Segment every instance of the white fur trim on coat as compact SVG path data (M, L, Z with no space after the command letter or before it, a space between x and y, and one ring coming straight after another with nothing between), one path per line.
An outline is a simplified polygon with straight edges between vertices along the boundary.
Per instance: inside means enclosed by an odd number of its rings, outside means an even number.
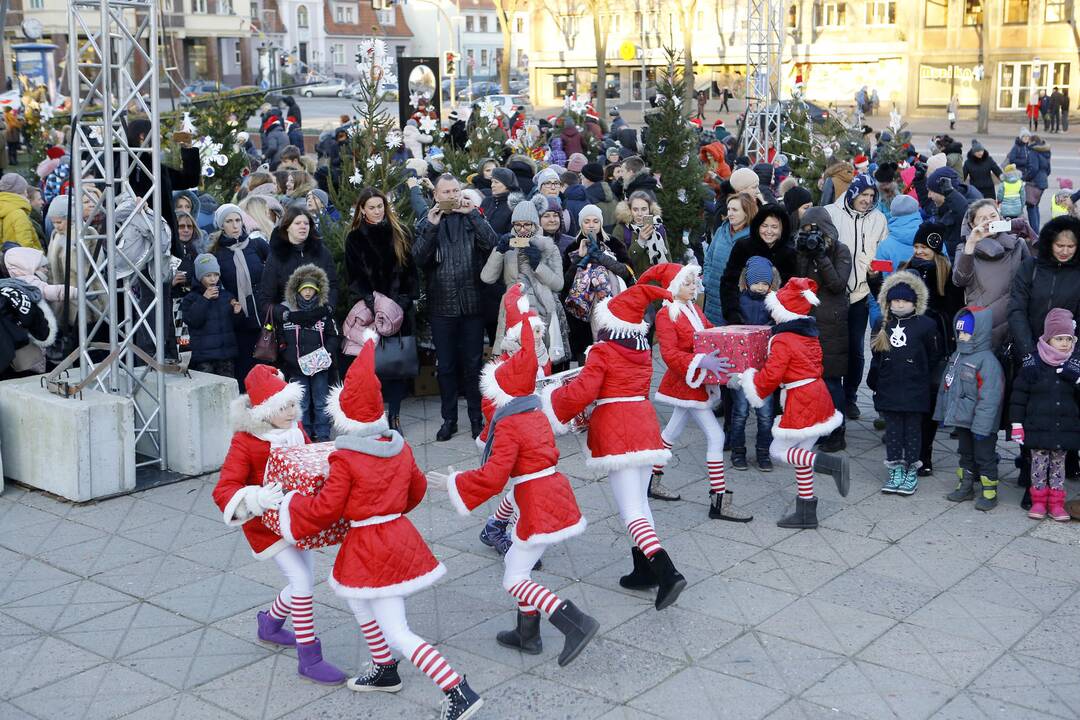
M682 399L673 397L660 392L656 392L653 397L654 401L674 407L681 407L695 409L709 409L715 406L711 400L706 401Z
M249 485L239 489L230 499L223 510L223 517L224 521L227 526L241 526L256 516L251 513L246 501L249 494L257 492L259 486L253 485Z
M552 383L542 389L540 395L542 411L549 421L555 434L562 435L569 433L571 428L569 424L561 422L556 415L553 408L552 397L553 392L560 386L555 383Z
M55 316L48 304L43 299L36 304L42 311L46 320L49 330L48 334L45 338L40 340L29 334L30 341L35 345L41 348L49 348L54 342L57 335L57 325Z
M290 544L295 545L297 540L293 535L291 527L291 517L289 507L292 497L299 493L294 489L288 493L283 500L278 509L279 519L279 529L281 537Z
M763 407L765 399L760 397L753 382L757 372L756 368L749 368L740 375L740 388L745 395L749 404L755 409Z
M829 434L843 424L844 416L838 411L834 411L833 415L828 420L803 428L783 428L779 427L783 416L776 417L772 431L773 437L789 440L798 440L821 437Z
M356 587L345 585L335 578L332 571L327 582L337 596L346 598L373 599L391 597L403 597L422 590L438 581L446 572L446 568L440 561L435 568L427 573L407 581L386 586L378 587Z
M467 515L471 512L466 506L457 487L457 478L461 473L456 471L449 475L447 482L447 489L452 505L459 515Z
M613 297L609 297L601 301L593 310L592 322L597 328L630 333L647 334L650 325L645 320L636 323L623 320L614 315L609 309L609 305Z
M608 472L633 467L648 467L666 464L671 457L671 451L663 449L655 449L636 451L618 454L593 457L588 451L588 445L585 446L586 453L585 462L587 467Z
M799 315L787 309L779 300L774 290L766 295L764 303L774 320L779 323L810 317L806 315ZM808 291L804 291L804 297L808 292L816 301L817 297ZM818 303L811 301L811 304L815 305Z
M363 436L378 435L389 429L388 421L385 412L376 420L369 422L361 422L348 417L340 406L340 396L344 388L342 384L331 389L326 402L326 414L333 420L335 428L341 433Z
M482 395L486 398L492 401L496 408L500 408L506 405L515 398L504 391L498 383L496 375L496 371L505 361L492 360L485 365L481 373L479 384Z
M257 406L251 406L249 401L250 412L253 419L266 422L277 413L292 403L300 405L304 397L304 387L298 383L290 382L280 391Z
M282 551L291 546L287 541L279 538L274 544L260 552L256 552L252 550L253 557L259 560L265 560L273 557Z
M695 389L702 385L709 371L698 367L706 354L695 354L688 367L684 380L689 387Z
M532 535L528 540L524 540L519 537L516 532L520 524L515 523L513 533L513 539L515 543L519 543L524 547L534 547L542 545L551 545L581 534L585 531L587 524L586 518L582 516L577 523L557 531L550 533L537 533Z

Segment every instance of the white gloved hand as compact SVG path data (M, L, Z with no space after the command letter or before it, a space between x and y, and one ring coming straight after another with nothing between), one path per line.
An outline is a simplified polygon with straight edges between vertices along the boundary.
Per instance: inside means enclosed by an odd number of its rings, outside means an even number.
M275 482L270 484L262 486L253 486L249 487L247 496L245 500L249 510L253 516L260 516L267 510L273 508L277 508L283 500L284 496L281 485Z
M448 486L449 477L455 473L454 468L451 466L447 468L447 473L440 473L433 471L429 471L426 475L429 488L442 490L447 488Z

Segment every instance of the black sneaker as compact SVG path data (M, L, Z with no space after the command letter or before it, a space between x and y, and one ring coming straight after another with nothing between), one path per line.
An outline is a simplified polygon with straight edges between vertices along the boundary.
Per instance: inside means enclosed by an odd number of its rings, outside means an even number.
M390 664L385 665L373 664L370 670L365 674L347 681L346 685L349 689L359 692L380 692L395 693L400 691L403 686L398 673L398 660Z
M453 422L445 421L440 428L436 435L436 441L441 442L445 442L451 439L458 431L457 423Z
M459 684L445 693L445 699L443 703L443 709L439 720L464 720L474 715L483 706L483 701L478 694L469 687L464 676Z
M757 464L760 471L765 472L769 472L774 469L769 450L767 449L758 448L756 453L757 457Z
M744 446L740 448L734 448L731 450L730 461L733 468L737 470L747 470L748 468L746 448Z

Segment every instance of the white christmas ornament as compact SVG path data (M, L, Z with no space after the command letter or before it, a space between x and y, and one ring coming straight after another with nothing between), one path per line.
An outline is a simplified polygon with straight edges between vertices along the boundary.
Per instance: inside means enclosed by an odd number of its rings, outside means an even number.
M351 184L358 187L363 184L363 177L360 171L359 167L356 167L353 174L349 179Z
M889 127L896 132L900 132L902 125L902 117L900 112L894 107L890 112L890 120Z
M400 132L395 130L390 132L387 134L385 143L388 149L395 149L401 146L403 142Z
M196 127L191 117L191 113L186 111L183 113L180 131L188 134L195 135L197 131Z
M687 202L687 191L683 188L679 188L677 191L677 198L679 202Z
M366 166L369 171L373 171L376 167L380 165L382 161L381 156L377 155L373 155L368 157L366 161Z
M424 133L429 134L435 131L438 127L435 119L429 116L422 116L419 121L419 128Z

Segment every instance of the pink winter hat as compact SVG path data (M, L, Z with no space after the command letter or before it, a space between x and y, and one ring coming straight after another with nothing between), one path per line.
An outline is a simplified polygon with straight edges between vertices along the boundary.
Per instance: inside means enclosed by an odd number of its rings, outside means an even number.
M1047 343L1052 337L1065 335L1068 336L1075 336L1076 325L1073 314L1068 310L1060 308L1053 308L1047 314L1044 321L1044 332L1041 339Z
M584 167L588 162L586 156L580 153L574 153L569 156L567 166L567 170L576 173L580 173Z

